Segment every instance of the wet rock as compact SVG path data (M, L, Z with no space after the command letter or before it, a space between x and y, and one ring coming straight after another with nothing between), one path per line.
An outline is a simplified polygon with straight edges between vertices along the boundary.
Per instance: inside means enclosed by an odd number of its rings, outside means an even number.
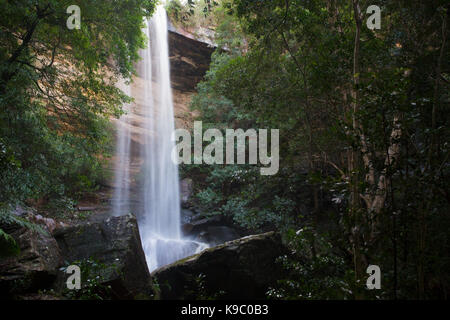
M240 238L240 236L235 229L225 226L211 226L209 227L208 227L203 237L207 243L208 243L213 246L219 245L229 241L235 240Z
M227 299L265 299L268 288L281 278L283 272L282 267L275 263L275 259L287 252L282 243L280 235L273 232L249 236L220 245L206 250L201 253L156 270L152 275L158 282L160 286L162 299L193 299L204 296ZM203 286L198 286L200 279Z
M207 228L213 226L219 226L223 225L222 219L219 216L209 217L206 218L199 215L192 215L187 219L183 219L182 229L184 233L184 235L189 237L198 238L203 234L207 234ZM203 239L199 241L204 241L207 239Z
M214 217L203 218L199 220L195 220L190 223L193 225L193 232L204 230L209 227L212 226L219 226L223 223L221 217L219 216L212 216Z
M206 218L191 211L188 213L190 214L184 212L189 210L182 210L182 229L185 236L189 237L201 242L207 243L214 246L233 240L240 238L241 236L237 230L231 226L228 225L221 217L217 216Z

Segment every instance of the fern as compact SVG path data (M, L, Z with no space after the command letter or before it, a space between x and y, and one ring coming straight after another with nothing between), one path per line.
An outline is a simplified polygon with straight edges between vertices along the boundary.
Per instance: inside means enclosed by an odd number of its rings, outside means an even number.
M5 232L0 228L0 257L5 257L14 255L18 255L20 253L20 249L16 242L10 235Z
M0 225L14 225L14 224L24 228L31 229L29 230L35 231L44 235L48 235L48 232L42 228L42 227L23 218L8 212L0 211Z
M0 226L17 225L21 227L26 228L44 235L49 235L42 227L23 218L13 214L10 209L4 207L0 207ZM20 249L18 245L12 236L7 233L0 227L0 257L5 257L14 255L18 255L20 253Z

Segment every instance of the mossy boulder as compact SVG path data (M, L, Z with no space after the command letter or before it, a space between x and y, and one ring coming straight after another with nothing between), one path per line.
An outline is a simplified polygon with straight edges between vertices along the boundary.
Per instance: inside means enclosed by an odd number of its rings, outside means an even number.
M266 293L270 286L274 285L283 275L283 270L280 265L276 263L276 259L287 252L279 234L272 232L254 235L231 241L216 247L210 248L196 255L184 259L154 271L152 275L156 280L160 287L162 299L189 299L204 298L239 299L262 299L266 297Z

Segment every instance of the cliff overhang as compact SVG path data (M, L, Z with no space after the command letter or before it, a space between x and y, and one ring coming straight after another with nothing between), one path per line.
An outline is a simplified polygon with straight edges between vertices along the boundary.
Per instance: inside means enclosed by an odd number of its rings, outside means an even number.
M184 92L194 92L196 87L197 83L201 81L209 68L211 61L211 56L217 46L205 37L199 37L182 29L175 27L170 21L168 25L169 47L169 55L171 67L171 76L172 88Z

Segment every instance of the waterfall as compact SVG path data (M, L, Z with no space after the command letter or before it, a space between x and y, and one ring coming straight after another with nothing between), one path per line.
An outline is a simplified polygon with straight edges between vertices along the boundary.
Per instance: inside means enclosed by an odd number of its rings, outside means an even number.
M148 265L151 271L185 257L198 252L206 248L205 244L186 239L182 236L180 216L180 200L178 167L172 160L171 154L175 144L172 137L175 127L172 93L170 79L167 15L163 6L159 5L151 19L146 21L143 31L149 40L147 48L139 51L142 59L137 69L140 85L139 90L132 90L131 94L140 106L135 112L131 112L128 121L142 123L141 133L142 137L139 152L142 160L137 184L140 202L137 214L139 221L141 238ZM114 212L129 208L118 203L130 204L130 184L126 182L130 180L129 166L131 161L130 142L130 132L122 129L118 128L117 152L116 191ZM122 154L129 158L122 159ZM123 211L119 214L128 213Z
M171 159L171 153L175 143L171 139L174 129L174 120L172 94L171 90L167 32L167 20L165 11L160 5L148 25L146 32L150 42L143 61L146 73L145 78L152 81L145 84L154 87L145 89L145 100L149 101L148 108L150 121L148 121L147 128L150 133L147 137L144 160L145 176L151 178L144 180L143 196L144 202L144 209L147 214L143 223L148 226L147 231L159 236L175 239L181 239L180 220L180 205L178 169L176 164Z

